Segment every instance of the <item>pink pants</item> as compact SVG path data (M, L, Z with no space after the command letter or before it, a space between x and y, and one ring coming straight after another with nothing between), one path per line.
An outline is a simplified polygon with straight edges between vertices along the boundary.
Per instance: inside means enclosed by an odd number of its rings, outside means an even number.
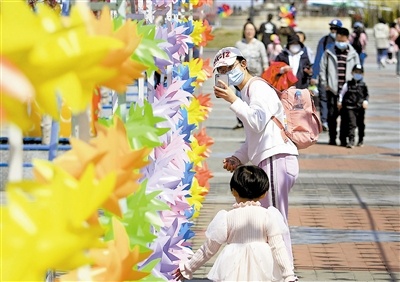
M282 214L285 222L288 226L288 199L289 193L295 182L298 176L299 170L299 166L297 156L285 154L278 154L262 161L258 166L266 172L269 178L270 186L267 196L260 200L263 207L267 208L270 206L276 207ZM291 260L293 261L292 245L291 242L290 233L286 233L283 237L286 246Z

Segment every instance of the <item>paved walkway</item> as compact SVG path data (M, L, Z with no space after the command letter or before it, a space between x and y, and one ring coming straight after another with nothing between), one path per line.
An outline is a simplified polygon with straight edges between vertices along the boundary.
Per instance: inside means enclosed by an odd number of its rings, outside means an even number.
M301 281L400 281L400 202L399 185L400 177L399 122L400 78L395 76L394 66L390 65L379 71L375 62L375 56L371 55L366 62L365 80L370 89L370 105L366 115L366 136L364 140L365 146L351 149L328 145L328 133L322 133L317 144L299 152L300 176L290 195L289 219L293 243L295 270ZM207 224L220 209L230 209L233 202L228 185L231 174L222 169L222 158L231 155L244 139L242 130L232 130L236 120L225 101L212 97L214 106L209 118L204 124L208 135L214 138L215 143L212 148L212 153L207 163L215 176L211 179L211 190L207 197L195 226L196 236L193 241L195 250L201 245ZM214 260L214 258L197 272L193 281L204 279ZM212 93L213 79L204 83L203 93ZM216 50L206 50L204 56L212 58Z

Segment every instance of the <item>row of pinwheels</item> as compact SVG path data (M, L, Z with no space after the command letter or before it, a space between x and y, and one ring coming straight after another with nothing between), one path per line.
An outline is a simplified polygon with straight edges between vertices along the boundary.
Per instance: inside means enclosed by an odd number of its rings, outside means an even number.
M59 278L64 281L158 281L171 280L170 272L192 252L188 241L194 234L191 228L209 188L209 180L212 176L205 161L209 155L213 140L206 134L205 129L195 131L208 116L211 106L209 94L193 95L195 88L211 76L210 63L199 58L183 63L179 60L195 45L202 46L212 39L211 28L203 21L172 21L161 27L111 18L107 8L103 9L100 19L96 19L86 5L73 6L69 18L61 18L49 8L42 6L34 12L22 1L4 0L0 5L0 17L4 26L1 58L2 82L1 121L17 125L22 131L31 125L27 109L30 103L36 103L43 113L51 115L56 120L59 116L59 100L63 100L74 113L83 112L90 102L93 90L98 84L121 92L144 72L163 71L167 65L172 67L172 82L168 85L161 83L154 90L152 104L144 100L131 106L125 120L117 116L97 126L97 136L88 142L71 138L72 149L56 158L53 162L35 159L32 179L6 183L7 204L1 207L3 247L1 251L2 269L1 278L5 281L41 281L48 269L67 272Z

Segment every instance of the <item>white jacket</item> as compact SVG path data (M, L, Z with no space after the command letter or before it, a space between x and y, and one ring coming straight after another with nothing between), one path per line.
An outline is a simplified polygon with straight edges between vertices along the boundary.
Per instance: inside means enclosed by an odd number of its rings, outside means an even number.
M374 27L374 34L376 46L377 49L385 49L389 48L389 28L387 24L381 23L377 23Z
M261 80L252 77L247 83L241 91L241 95L242 99L238 99L229 107L243 123L246 137L245 141L242 145L234 154L245 165L249 160L252 164L257 165L265 159L275 155L284 153L292 155L298 155L298 149L290 139L286 144L283 140L280 129L271 119L272 115L276 117L284 124L284 111L283 106L276 93L271 87ZM255 79L252 83L248 92L247 92L250 82Z

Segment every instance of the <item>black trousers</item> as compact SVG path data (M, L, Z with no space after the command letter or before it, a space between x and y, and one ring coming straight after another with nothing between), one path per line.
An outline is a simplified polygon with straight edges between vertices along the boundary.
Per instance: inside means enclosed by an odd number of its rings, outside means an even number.
M355 139L355 131L357 127L358 129L358 142L362 142L365 135L365 109L363 108L359 108L349 109L343 108L341 112L341 124L346 124L346 125L343 129L347 131L346 135L349 139L349 143L354 143ZM343 130L341 126L341 131Z
M326 93L327 102L327 106L328 112L327 119L329 130L329 142L336 142L337 134L337 120L339 116L339 111L337 105L338 100L338 96L331 92L331 91L327 90ZM343 136L340 136L341 141L342 143L342 140Z

